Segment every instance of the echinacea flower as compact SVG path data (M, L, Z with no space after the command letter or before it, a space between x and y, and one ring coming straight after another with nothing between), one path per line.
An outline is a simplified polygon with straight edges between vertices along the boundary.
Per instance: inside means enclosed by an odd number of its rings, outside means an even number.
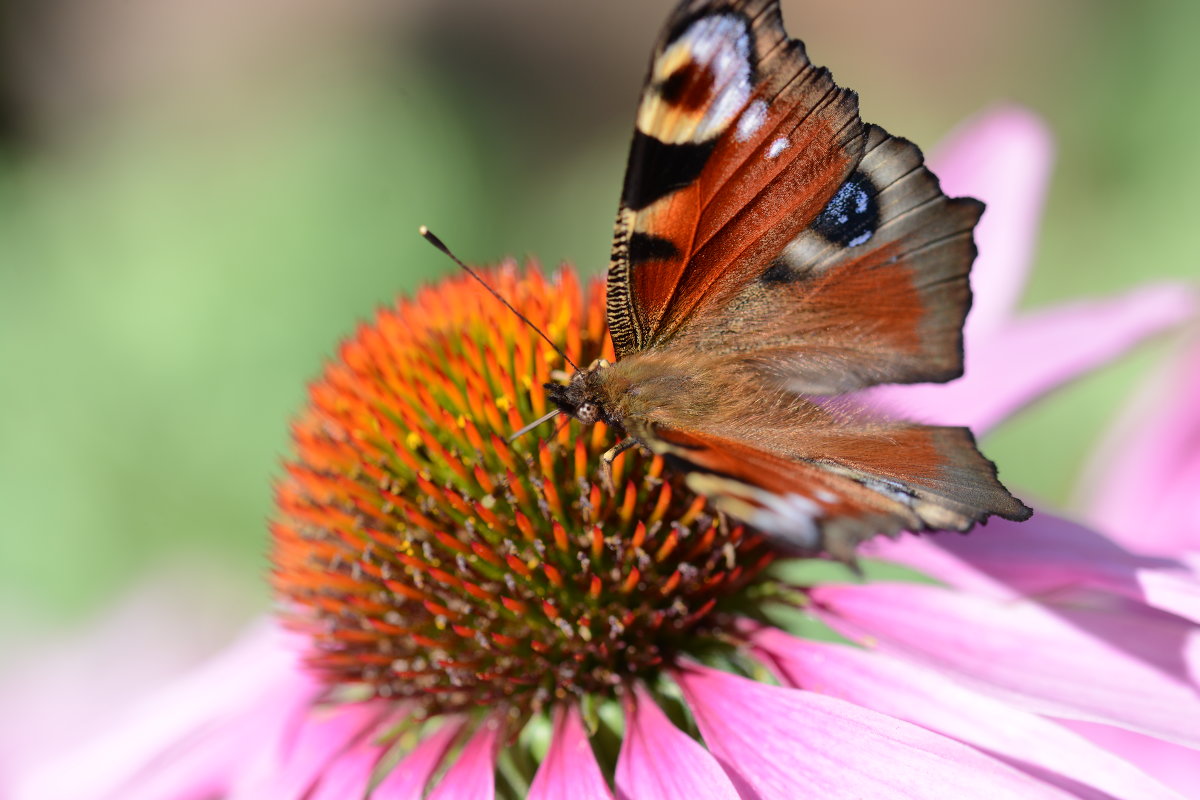
M160 696L93 747L64 756L24 784L22 798L436 798L732 798L855 797L1168 798L1176 794L1059 721L1089 720L1200 747L1195 575L1178 562L1140 560L1079 526L1041 513L1025 524L993 524L966 537L909 538L868 550L942 582L830 580L803 563L784 563L753 533L716 515L657 460L627 451L614 465L616 492L607 494L595 479L606 430L546 425L510 446L503 438L546 410L541 385L563 364L558 356L476 284L462 277L427 289L361 327L311 390L311 404L295 426L296 452L278 489L273 576L283 624L266 623L236 648ZM1171 287L1014 320L1009 315L1030 239L1048 156L1040 126L1021 112L999 112L966 133L943 160L947 188L993 202L980 234L985 254L976 272L979 321L967 330L968 375L955 385L878 392L875 402L904 405L924 396L923 415L935 421L993 424L1016 407L1189 312L1188 297ZM563 270L554 279L509 265L486 274L496 289L581 364L607 353L600 287ZM989 158L1013 162L978 185L976 149L987 145ZM1042 354L1025 345L1034 334L1071 346ZM1005 369L1006 342L1021 345L1023 370ZM1030 554L1059 559L1049 573Z

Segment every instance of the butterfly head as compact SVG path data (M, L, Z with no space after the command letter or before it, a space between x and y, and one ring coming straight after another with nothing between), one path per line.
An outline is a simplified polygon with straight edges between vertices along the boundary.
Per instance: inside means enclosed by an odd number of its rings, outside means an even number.
M564 413L575 418L585 425L597 422L613 423L612 419L601 399L601 372L610 366L609 362L603 359L597 359L586 369L574 372L567 383L545 383L548 399Z

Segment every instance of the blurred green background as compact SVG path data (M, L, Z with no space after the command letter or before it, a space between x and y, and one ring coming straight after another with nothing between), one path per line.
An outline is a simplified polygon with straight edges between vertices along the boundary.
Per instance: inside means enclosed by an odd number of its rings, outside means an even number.
M533 254L549 266L566 259L593 273L603 269L637 94L652 41L671 4L628 0L586 3L474 0L28 0L4 3L0 18L0 623L15 630L84 620L153 573L193 568L210 576L234 616L248 616L268 601L263 585L270 487L306 386L341 336L394 296L453 268L414 233L425 222L472 262ZM1060 149L1027 306L1119 290L1149 279L1198 275L1190 211L1200 172L1197 146L1200 4L1179 2L916 0L903 3L784 1L785 20L813 57L861 94L864 117L929 147L962 119L1003 101L1027 105L1046 117ZM1165 352L1159 344L1053 397L994 435L985 448L1023 495L1064 503L1093 443L1140 375ZM202 609L218 600L199 591L185 600Z

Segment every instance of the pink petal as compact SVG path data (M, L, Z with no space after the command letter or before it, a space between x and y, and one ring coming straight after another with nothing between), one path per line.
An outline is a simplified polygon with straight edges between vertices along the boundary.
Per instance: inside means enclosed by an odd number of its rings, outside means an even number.
M984 201L987 207L975 234L979 254L970 274L974 301L965 329L969 348L1002 328L1011 316L1027 280L1053 158L1053 141L1043 121L1025 109L1011 107L992 110L966 123L939 147L928 163L949 196L972 196Z
M1148 384L1124 417L1114 436L1100 450L1083 507L1093 522L1132 549L1154 554L1175 555L1190 550L1200 553L1200 463L1200 346L1196 346Z
M739 795L718 763L704 747L674 726L644 689L638 688L627 704L627 726L616 769L615 781L618 800L638 800L653 798L657 800L739 800Z
M966 745L913 725L832 697L764 684L703 667L689 667L675 673L707 745L746 796L760 800L792 800L799 797L843 798L892 800L896 798L1061 798L1070 796L984 755Z
M1116 358L1138 342L1176 326L1195 312L1194 296L1187 289L1171 284L1149 285L1115 298L1078 302L1032 313L1007 325L1001 335L981 336L967 342L965 377L949 383L884 386L862 393L867 402L892 415L939 424L968 426L978 434L987 431L1024 406L1060 386Z
M1187 564L1175 560L1135 555L1104 536L1081 525L1041 511L1023 524L996 520L966 536L944 535L878 540L865 547L862 553L901 563L957 587L1001 599L1032 595L1046 596L1067 589L1087 588L1112 592L1200 623L1200 578Z
M373 735L383 715L379 704L359 703L328 708L305 709L296 730L287 732L287 748L281 767L268 772L261 790L280 800L299 800L307 797L331 764L354 744Z
M556 713L553 733L549 749L535 776L527 796L527 800L558 800L569 797L575 800L612 800L612 795L604 778L587 737L578 708L571 704L559 707Z
M224 793L239 777L264 742L274 741L287 719L309 704L317 686L299 667L297 652L303 643L271 623L256 626L233 648L129 709L123 719L115 719L104 736L43 765L24 779L15 797L168 798L205 798Z
M502 727L498 718L492 717L483 722L430 795L427 800L494 800L495 794L494 772L500 734ZM373 800L377 800L381 796L378 792L373 795Z
M445 755L462 730L464 721L456 716L448 719L433 733L419 743L399 764L390 771L371 795L371 800L422 800L428 781L441 764Z
M82 629L51 623L35 607L4 614L4 645L0 652L0 706L4 711L4 724L0 726L0 797L8 797L11 783L41 762L108 735L134 704L210 660L215 652L230 647L246 624L244 600L227 591L227 578L220 567L191 557L157 562L150 574L140 579L110 608L103 610ZM206 597L204 604L196 604L196 597Z
M1044 718L960 687L934 672L876 652L798 639L772 628L760 628L752 633L754 644L768 655L787 684L831 695L938 732L967 743L1070 792L1084 785L1107 793L1103 796L1141 800L1177 798L1173 793L1098 746Z
M334 762L323 771L316 791L305 796L304 800L360 800L365 797L375 768L386 749L373 745L369 741L360 744L336 758Z
M257 716L235 724L224 725L219 733L201 736L191 741L180 742L165 750L159 760L150 762L115 788L105 787L94 793L88 789L87 773L75 773L62 768L47 789L43 786L27 794L16 793L16 798L104 798L108 800L206 800L223 796L249 754L264 741L269 741L277 735L279 720ZM74 786L67 794L60 791L65 784Z
M861 586L824 586L811 591L814 607L823 620L850 637L908 657L943 672L987 694L1034 711L1069 718L1106 722L1186 744L1200 744L1200 699L1195 686L1200 658L1200 635L1197 628L1177 618L1147 609L1099 610L1084 608L1049 608L1030 601L1003 601L919 584L875 583Z
M1200 798L1200 752L1129 731L1098 724L1075 721L1063 721L1066 726L1140 768L1188 798Z

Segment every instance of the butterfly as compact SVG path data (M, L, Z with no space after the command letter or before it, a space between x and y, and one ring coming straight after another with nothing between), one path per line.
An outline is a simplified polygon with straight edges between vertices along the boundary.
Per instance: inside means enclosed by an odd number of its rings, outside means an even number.
M979 453L970 430L882 418L854 399L856 392L881 383L945 382L963 374L962 326L971 301L968 274L976 252L972 234L984 208L976 199L945 197L917 146L859 118L856 94L835 84L828 70L811 64L802 43L786 36L777 0L686 0L677 6L658 39L640 100L615 230L607 284L607 318L617 360L599 361L545 388L556 410L587 424L602 421L624 437L603 458L606 468L622 450L639 445L683 472L689 489L709 497L717 508L759 530L785 551L851 559L856 545L874 535L929 530L966 530L993 515L1020 521L1032 513L999 483L994 465Z

